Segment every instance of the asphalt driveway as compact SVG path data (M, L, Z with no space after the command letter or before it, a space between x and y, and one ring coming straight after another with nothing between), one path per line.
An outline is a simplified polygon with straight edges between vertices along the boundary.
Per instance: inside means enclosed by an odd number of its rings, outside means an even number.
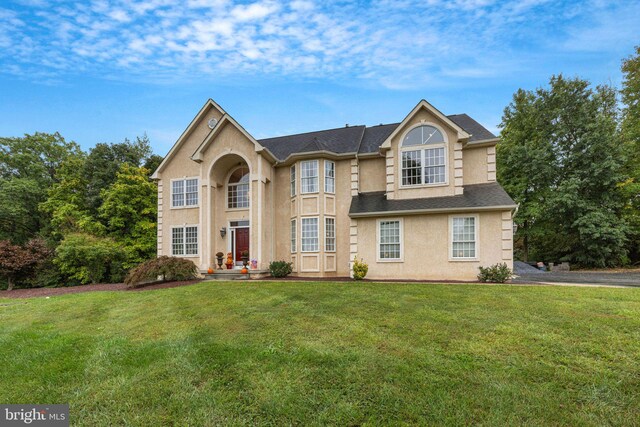
M603 272L571 271L569 272L521 272L513 281L513 283L564 283L587 284L599 285L622 286L629 286L640 287L640 271L620 272Z

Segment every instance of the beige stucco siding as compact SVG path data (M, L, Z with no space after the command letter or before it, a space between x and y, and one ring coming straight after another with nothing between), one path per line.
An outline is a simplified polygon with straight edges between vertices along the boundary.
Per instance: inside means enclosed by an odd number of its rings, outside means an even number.
M359 181L359 191L362 192L386 191L385 157L378 157L376 158L367 158L358 160L359 169L358 173Z
M464 185L484 183L488 182L487 177L488 176L487 169L487 148L485 147L469 149L463 150L464 168Z
M403 257L401 262L377 261L377 218L357 219L358 245L358 254L369 266L368 279L425 279L475 280L478 273L478 267L504 262L511 266L511 260L503 260L502 245L503 232L502 228L503 220L501 212L485 212L477 214L479 221L477 251L477 261L451 261L450 256L451 231L450 227L449 214L419 215L401 217L403 231L402 235ZM470 215L466 213L453 215Z

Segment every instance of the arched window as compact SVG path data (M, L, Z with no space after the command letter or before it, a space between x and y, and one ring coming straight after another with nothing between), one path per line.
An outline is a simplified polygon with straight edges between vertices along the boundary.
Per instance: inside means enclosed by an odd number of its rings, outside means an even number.
M249 190L250 176L249 169L245 166L241 166L233 171L233 172L230 176L227 187L228 189L228 208L232 209L247 208L249 207Z
M412 129L405 137L402 143L402 186L408 186L430 184L437 184L446 182L446 161L445 138L441 131L434 127L428 125L424 125Z

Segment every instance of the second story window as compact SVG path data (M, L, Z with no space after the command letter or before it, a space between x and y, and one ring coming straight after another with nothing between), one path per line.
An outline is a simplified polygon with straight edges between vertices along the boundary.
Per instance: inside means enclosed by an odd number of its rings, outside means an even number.
M296 168L295 164L291 166L290 171L290 193L291 197L295 196L296 194Z
M192 206L194 207L198 205L198 178L188 178L186 179L172 180L171 195L172 207L188 207Z
M301 167L301 194L312 193L318 193L318 160L311 160L309 161L303 161L300 163Z
M446 182L446 159L445 140L443 134L439 130L432 126L425 125L413 129L406 135L402 143L401 160L402 174L401 181L403 186L408 186L428 184L437 184Z
M245 165L234 170L229 179L227 187L228 209L240 209L249 207L249 187L250 175L249 170Z
M325 193L335 193L335 162L326 159L324 163L325 167L324 171L325 173L325 190L324 188Z

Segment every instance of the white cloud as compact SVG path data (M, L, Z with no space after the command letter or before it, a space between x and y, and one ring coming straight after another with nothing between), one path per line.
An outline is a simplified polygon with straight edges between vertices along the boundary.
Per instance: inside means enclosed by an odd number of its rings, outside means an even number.
M47 6L44 0L21 0L25 7L12 9L0 8L0 59L4 72L26 76L47 72L62 79L69 70L106 77L165 82L169 79L268 76L319 77L339 80L354 79L372 81L393 88L423 87L448 78L472 79L505 76L528 65L527 49L538 48L561 50L605 50L634 34L639 7L594 0L572 4L547 0L428 0L418 3L407 0L372 0L366 8L350 2L315 3L308 0L281 1L269 0L235 3L230 0L189 0L185 3L168 0L95 0L77 4L55 3ZM565 42L557 43L559 34Z

